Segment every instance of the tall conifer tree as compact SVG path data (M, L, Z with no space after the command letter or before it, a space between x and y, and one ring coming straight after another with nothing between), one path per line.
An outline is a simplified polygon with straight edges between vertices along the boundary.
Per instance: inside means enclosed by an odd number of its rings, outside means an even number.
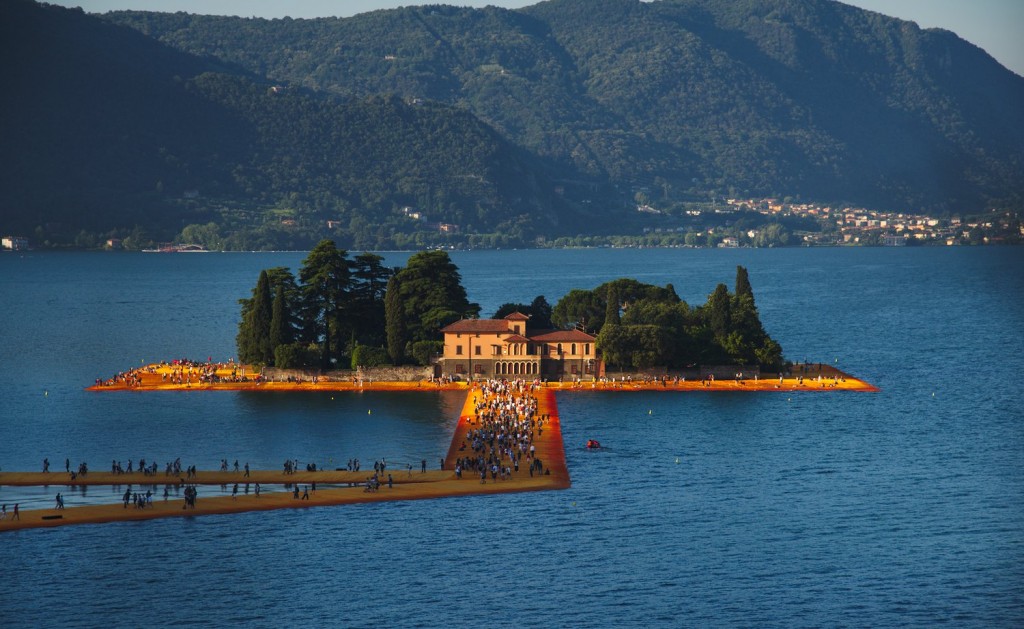
M726 285L722 284L718 284L715 290L709 298L707 306L708 310L708 323L712 331L717 336L722 337L727 336L731 328L730 297Z
M388 354L393 364L398 365L402 363L404 358L406 339L403 308L401 299L398 275L392 275L387 282L384 305L385 317L385 329Z
M276 348L281 345L285 345L292 342L288 317L288 311L285 294L285 289L283 285L279 284L276 289L274 299L272 306L272 316L270 326L269 340L271 355L276 355Z
M339 358L343 353L340 340L348 337L348 332L351 328L346 318L344 310L351 287L351 264L346 251L338 249L333 241L325 239L318 243L303 262L299 275L303 288L303 296L305 325L314 332L311 336L321 342L321 360L323 368L329 368L333 360Z
M608 287L606 298L606 308L604 322L605 325L611 324L616 325L620 323L620 307L618 291L615 285L613 284Z
M747 270L742 266L737 265L737 268L735 286L735 293L736 297L740 297L749 296L753 302L753 291L749 279Z

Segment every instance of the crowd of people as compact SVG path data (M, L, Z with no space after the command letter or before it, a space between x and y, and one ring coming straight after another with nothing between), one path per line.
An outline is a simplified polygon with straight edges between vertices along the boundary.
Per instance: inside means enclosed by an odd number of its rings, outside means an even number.
M475 385L473 408L454 469L457 478L462 478L464 474L478 475L482 483L512 478L523 466L530 475L551 473L537 457L536 439L542 435L550 416L539 413L536 392L543 384L539 379L534 381L493 379ZM198 492L196 484L197 470L195 465L185 466L179 458L165 463L164 476L177 478L174 488L176 496L183 489L184 497L183 509L195 509ZM131 475L138 471L147 476L158 474L159 465L155 462L141 458L137 460L128 459L126 466L116 459L111 461L111 473L115 475ZM174 361L174 370L164 378L208 377L218 366L211 363L196 364L190 361ZM391 488L394 482L385 457L373 463L373 473L364 484L364 491L375 492L385 483ZM122 496L124 508L144 509L153 506L153 490L134 491L130 484ZM65 467L72 479L89 471L84 461L72 472L70 459L65 459ZM316 486L313 482L299 494L299 485L295 485L292 491L294 499L308 500L310 487L315 494ZM220 472L239 472L241 468L237 459L231 465L226 458L220 460ZM283 464L284 475L294 474L301 468L298 460L288 459ZM359 472L362 464L357 457L348 460L344 469L350 472ZM142 370L133 370L116 376L130 382ZM56 494L56 509L64 509L63 495ZM239 495L240 485L235 483L230 493L234 500ZM308 472L318 471L316 463L306 463L304 469ZM421 474L426 472L426 460L422 459L419 466ZM42 471L49 472L50 462L44 458ZM411 475L414 465L408 462L403 468ZM255 484L255 496L259 497L261 490L260 483ZM244 466L245 477L249 476L249 465L247 461ZM249 494L249 483L245 482L244 494ZM168 489L164 488L163 498L168 500ZM441 469L445 469L445 460L440 460ZM228 485L221 485L226 492ZM6 509L1 516L6 518Z
M509 478L519 470L524 458L531 477L535 473L548 473L536 457L535 438L541 436L548 416L538 413L538 402L535 392L541 384L538 380L528 384L525 380L503 380L491 379L480 384L468 430L458 451L468 453L458 457L455 463L456 478L462 478L464 473L478 474L482 484L486 482L489 474L492 482Z
M147 374L153 375L160 373L162 383L191 386L193 383L200 384L227 382L245 382L260 381L262 377L258 374L246 375L246 366L236 363L233 358L224 363L214 363L211 356L206 362L187 359L176 359L120 372L107 379L99 378L95 380L95 386L110 386L123 385L129 387L142 385L142 375ZM224 375L224 371L229 371L230 375Z

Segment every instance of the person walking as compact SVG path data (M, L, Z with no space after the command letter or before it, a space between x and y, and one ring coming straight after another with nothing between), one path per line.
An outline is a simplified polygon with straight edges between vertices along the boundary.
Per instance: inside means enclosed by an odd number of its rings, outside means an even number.
M20 520L19 504L15 503L13 508L12 517L12 521L15 520Z

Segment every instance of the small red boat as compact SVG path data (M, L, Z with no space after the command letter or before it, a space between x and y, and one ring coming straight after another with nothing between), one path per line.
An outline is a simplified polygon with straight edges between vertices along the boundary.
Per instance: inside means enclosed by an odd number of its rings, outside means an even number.
M601 449L601 444L597 440L591 439L586 442L586 447L589 449Z

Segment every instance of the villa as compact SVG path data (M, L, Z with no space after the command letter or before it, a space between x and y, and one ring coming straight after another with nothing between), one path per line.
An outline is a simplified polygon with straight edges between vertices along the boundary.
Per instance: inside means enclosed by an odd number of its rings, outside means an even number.
M579 330L526 330L526 323L529 317L519 312L515 312L502 319L464 319L449 325L441 330L444 335L444 350L440 364L442 374L461 379L468 379L513 376L560 379L566 376L588 380L603 376L604 363L596 356L595 336Z

